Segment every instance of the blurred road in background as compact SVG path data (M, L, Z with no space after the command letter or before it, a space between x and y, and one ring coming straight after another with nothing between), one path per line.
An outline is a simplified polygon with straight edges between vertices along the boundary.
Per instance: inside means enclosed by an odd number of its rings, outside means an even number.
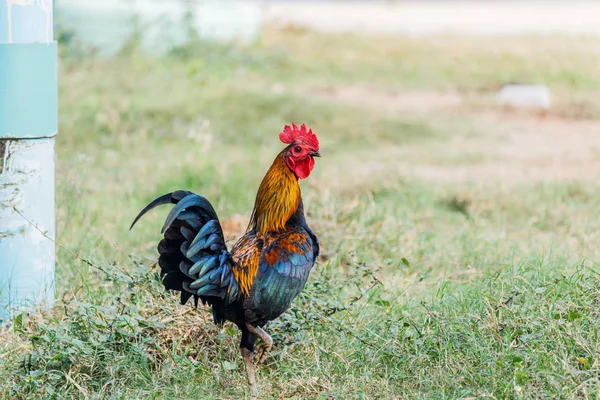
M424 35L446 33L481 35L554 34L571 35L600 35L600 1L510 1L506 2L494 1L451 1L367 2L293 2L271 3L264 6L264 22L268 24L283 25L292 25L329 32L354 32L380 34Z

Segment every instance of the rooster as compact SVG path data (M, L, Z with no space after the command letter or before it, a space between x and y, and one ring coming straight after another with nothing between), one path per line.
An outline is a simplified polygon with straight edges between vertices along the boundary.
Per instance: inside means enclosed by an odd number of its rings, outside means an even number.
M179 291L182 306L193 296L196 307L199 300L211 306L214 322L219 325L229 320L237 325L241 332L240 348L252 395L258 394L253 363L259 364L268 356L274 342L264 328L268 322L274 320L287 310L296 296L300 293L319 254L319 241L306 222L298 179L308 178L314 166L314 157L320 157L318 138L312 131L293 123L279 134L279 138L287 146L278 154L259 187L247 231L228 252L219 218L210 202L205 198L192 192L179 190L159 197L146 206L133 221L131 228L148 211L160 205L174 204L162 228L163 238L158 245L162 282L167 290ZM256 347L255 360L255 344L259 338L260 342Z

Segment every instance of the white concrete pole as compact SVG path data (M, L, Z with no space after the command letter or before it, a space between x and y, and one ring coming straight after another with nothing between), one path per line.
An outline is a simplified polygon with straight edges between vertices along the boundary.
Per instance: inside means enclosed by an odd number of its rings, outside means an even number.
M54 301L55 238L54 138L57 128L57 46L53 38L52 0L0 0L0 322L7 323L15 311L32 309L41 305L49 305Z

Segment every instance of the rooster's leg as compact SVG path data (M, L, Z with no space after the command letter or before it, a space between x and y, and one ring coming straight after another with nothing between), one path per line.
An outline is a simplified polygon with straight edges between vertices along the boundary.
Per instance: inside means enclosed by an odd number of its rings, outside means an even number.
M258 356L257 358L256 365L261 364L266 358L269 354L272 348L273 344L273 340L270 335L265 332L262 328L254 326L246 322L246 327L249 331L257 336L261 339L261 343L256 347L258 347L257 352Z
M241 348L241 352L244 363L246 368L248 380L251 392L254 397L258 394L256 383L253 358L254 360L254 353L246 348Z
M257 396L258 392L255 375L254 360L254 346L257 339L257 335L250 331L242 324L238 324L238 326L242 332L240 346L241 353L246 369L248 380L253 399Z

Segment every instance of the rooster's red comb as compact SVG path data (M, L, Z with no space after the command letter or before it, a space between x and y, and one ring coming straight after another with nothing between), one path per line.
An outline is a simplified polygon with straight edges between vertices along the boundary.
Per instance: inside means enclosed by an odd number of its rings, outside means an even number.
M282 142L286 144L298 143L302 143L308 146L314 150L319 150L319 142L316 136L312 131L312 129L307 130L305 124L302 124L299 129L296 124L292 122L292 126L285 126L283 131L279 135L279 137Z

